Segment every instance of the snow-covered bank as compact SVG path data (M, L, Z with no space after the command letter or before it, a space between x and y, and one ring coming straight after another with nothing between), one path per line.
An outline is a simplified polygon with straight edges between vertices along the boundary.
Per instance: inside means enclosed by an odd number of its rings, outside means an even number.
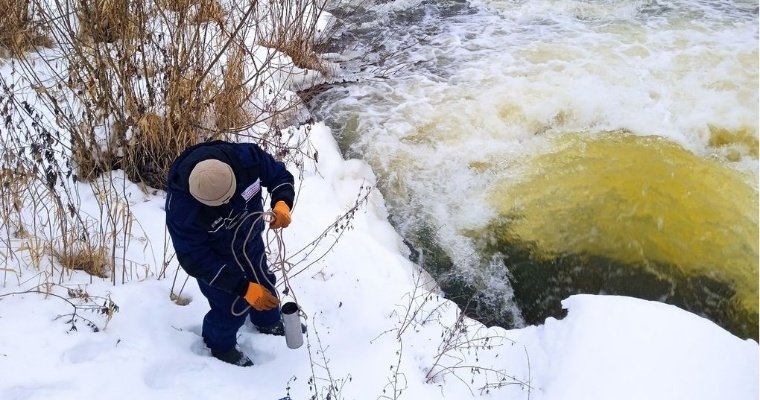
M684 0L673 2L629 1L473 1L378 1L364 13L347 13L356 23L344 37L347 54L362 48L384 62L375 67L381 71L398 66L391 79L368 79L333 87L312 102L312 113L332 127L345 153L368 161L376 174L394 225L411 244L447 256L442 269L450 265L483 293L484 303L507 314L517 302L525 320L533 324L560 312L560 300L572 293L611 293L657 299L707 316L741 337L757 338L758 200L758 15L756 2ZM515 301L492 301L505 293L504 286L512 287ZM748 311L728 310L724 303L740 306ZM584 143L566 153L565 143ZM738 216L712 218L717 211ZM718 239L724 232L735 236L730 239ZM710 175L726 176L711 183ZM740 278L728 277L745 270Z
M551 399L752 399L758 397L758 347L755 341L738 339L720 327L707 320L669 305L626 297L577 295L564 300L563 304L569 311L568 316L560 321L549 318L545 325L521 330L518 339L534 350L536 382L542 382L542 398Z
M83 285L90 280L83 275L74 277L92 296L110 295L120 308L103 332L93 332L80 323L76 332L67 332L70 326L56 316L72 311L64 301L35 294L0 296L0 398L4 400L27 399L211 399L234 398L277 400L289 393L293 400L311 398L310 383L314 384L319 398L325 398L330 379L337 384L342 399L463 399L482 396L479 387L495 383L488 370L503 371L511 379L503 383L530 382L530 388L517 383L488 391L485 398L579 399L754 399L758 393L758 344L741 340L706 320L667 305L622 297L575 296L564 302L570 312L564 320L550 320L544 325L509 331L498 328L480 329L472 322L470 333L492 338L493 345L478 351L452 351L437 364L454 372L441 374L431 383L425 383L427 372L435 364L440 346L458 316L455 305L432 296L399 341L396 336L415 285L415 267L407 260L405 247L388 222L382 198L375 191L353 219L352 226L322 260L291 279L297 297L308 317L310 347L288 350L283 338L260 335L248 324L241 329L239 343L257 364L251 368L231 367L210 357L199 335L201 322L208 305L192 279L183 293L193 299L186 307L169 301L171 278L158 280L153 277L114 287L104 281ZM312 141L319 153L318 171L305 171L291 226L284 231L288 252L293 252L312 240L356 201L361 186L375 184L371 169L362 161L342 159L329 130L318 124L312 131ZM145 195L132 185L133 210L147 240L159 249L164 236L163 194ZM19 288L13 278L0 291L0 295L27 290L37 284L32 271L26 271ZM127 255L131 259L155 259L143 242L134 239ZM395 375L401 392L397 398L390 384ZM92 198L81 208L98 207ZM82 314L102 323L98 314ZM464 366L481 367L478 372Z

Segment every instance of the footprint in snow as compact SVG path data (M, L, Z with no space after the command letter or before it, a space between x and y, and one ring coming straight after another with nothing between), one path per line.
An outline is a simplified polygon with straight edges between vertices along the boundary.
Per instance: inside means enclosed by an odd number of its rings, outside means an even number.
M76 345L62 354L62 359L66 362L73 364L78 364L93 361L101 354L109 351L115 348L115 343L108 341L85 341Z
M201 371L207 368L207 364L200 362L183 362L179 363L175 360L168 360L155 363L148 367L143 374L143 379L147 387L154 389L169 389L181 384L181 380L176 379L178 376L187 375L191 375L196 372Z

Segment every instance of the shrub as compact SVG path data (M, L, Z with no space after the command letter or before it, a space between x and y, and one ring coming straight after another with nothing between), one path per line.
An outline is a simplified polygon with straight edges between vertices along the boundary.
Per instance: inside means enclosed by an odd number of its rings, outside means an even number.
M36 46L49 46L51 42L43 33L42 25L33 19L33 3L29 0L0 0L0 10L5 10L3 17L0 20L0 57L15 56L20 54Z

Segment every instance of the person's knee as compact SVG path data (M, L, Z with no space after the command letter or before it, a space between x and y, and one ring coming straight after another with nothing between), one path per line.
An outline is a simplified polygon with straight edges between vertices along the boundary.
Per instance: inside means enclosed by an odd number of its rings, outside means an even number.
M204 323L214 327L215 328L221 330L231 330L240 328L244 324L245 320L246 314L238 315L234 315L230 313L225 314L218 312L209 312L204 318Z
M242 315L236 316L232 314L223 314L212 310L204 317L202 334L204 341L209 348L216 350L227 350L235 346L236 342L237 333L240 328L245 322L246 315Z
M258 327L271 325L279 321L281 317L279 307L271 310L265 311L253 311L250 315L250 319L253 324Z

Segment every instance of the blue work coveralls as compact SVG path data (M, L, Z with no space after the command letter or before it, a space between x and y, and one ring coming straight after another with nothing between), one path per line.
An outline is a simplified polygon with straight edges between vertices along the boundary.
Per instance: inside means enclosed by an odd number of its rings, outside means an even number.
M256 282L267 288L273 295L278 296L275 286L276 277L268 268L263 240L264 221L258 218L263 211L262 188L267 188L271 198L270 207L282 200L292 209L294 198L293 176L283 164L254 144L232 143L221 141L200 143L187 149L172 164L167 178L166 221L179 264L191 276L197 279L201 291L208 300L211 309L203 319L202 337L211 350L226 351L236 346L236 334L248 315L255 326L266 327L277 323L281 317L279 307L266 311L255 311L243 298L249 282ZM197 163L208 159L217 159L230 165L236 177L235 193L228 203L214 208L203 204L190 195L188 181L191 171Z

